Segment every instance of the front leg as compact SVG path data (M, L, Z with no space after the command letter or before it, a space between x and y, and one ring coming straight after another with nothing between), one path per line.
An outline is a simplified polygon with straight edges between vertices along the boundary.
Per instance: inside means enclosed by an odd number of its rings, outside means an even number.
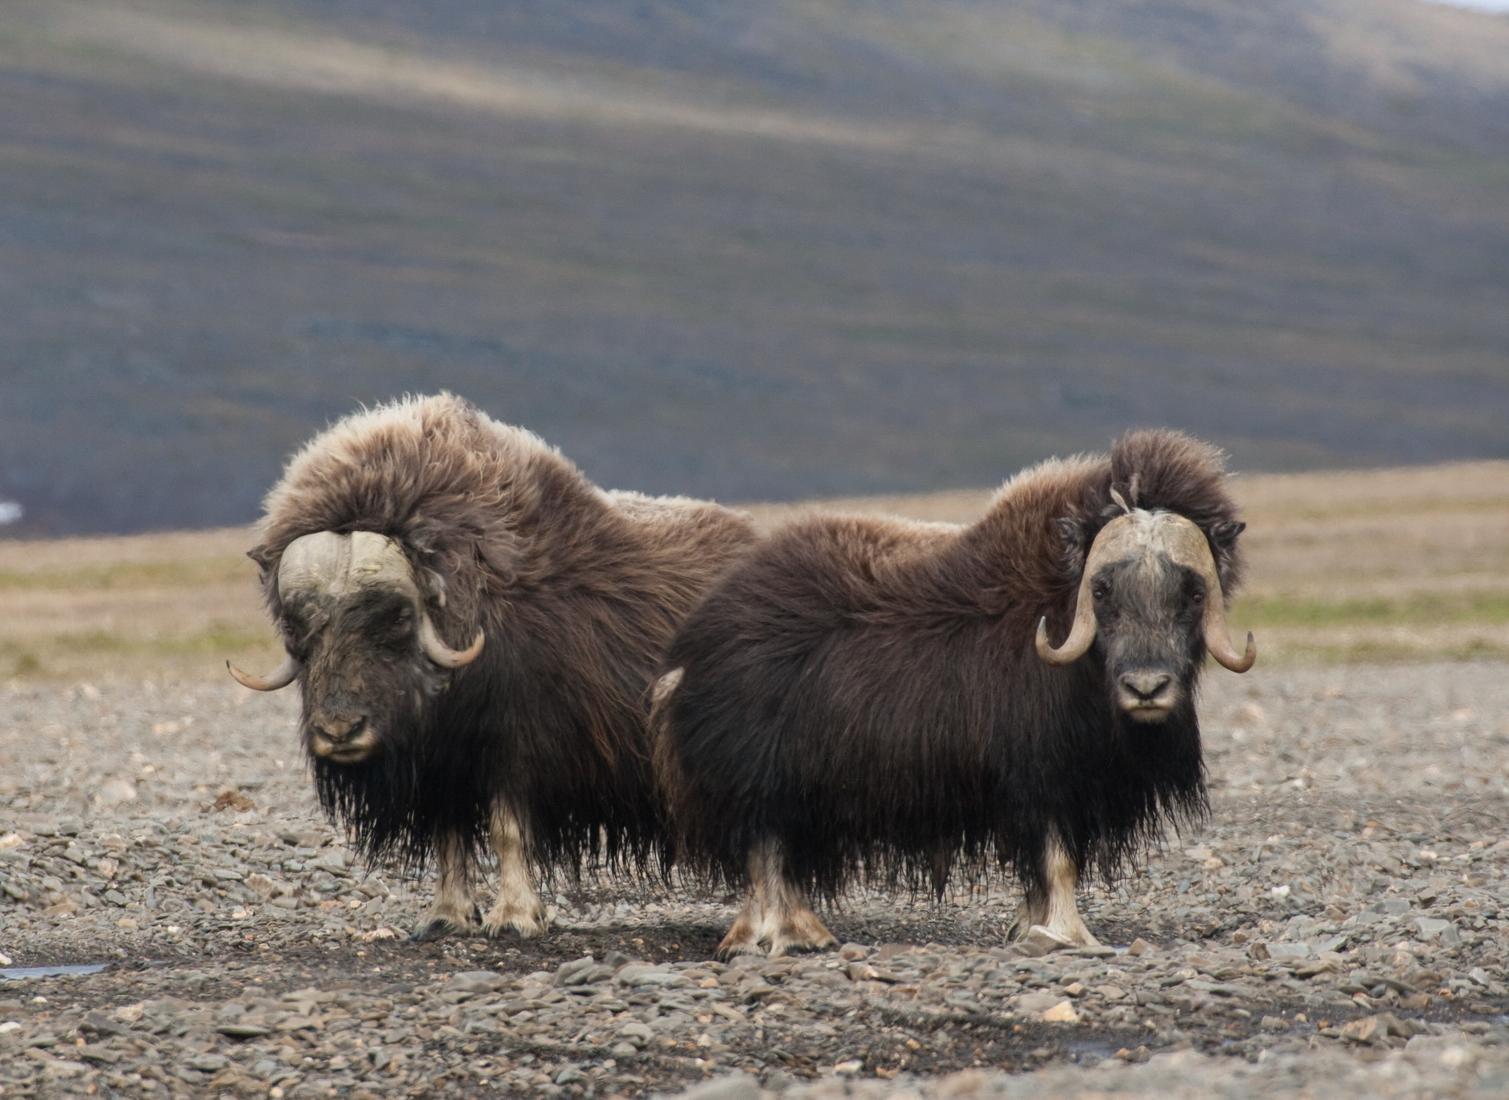
M1050 834L1045 844L1041 878L1028 889L1007 938L1020 941L1035 927L1042 927L1055 939L1063 941L1066 946L1099 946L1099 942L1087 928L1077 910L1076 891L1080 875L1079 868L1055 835Z
M790 950L818 950L836 945L836 940L807 902L800 888L789 880L778 842L768 839L756 845L749 857L750 894L746 903L717 950L718 957L726 959L739 954L768 954L771 958L780 957Z
M441 837L437 845L438 881L436 896L431 908L411 937L411 941L422 942L437 939L453 932L467 932L474 926L480 915L471 895L468 847L458 835L448 834Z
M499 805L494 808L491 821L491 837L499 863L499 884L495 900L483 921L483 929L488 936L498 937L511 930L523 938L530 938L543 932L545 925L544 907L532 884L525 855L525 828L519 817L508 808Z

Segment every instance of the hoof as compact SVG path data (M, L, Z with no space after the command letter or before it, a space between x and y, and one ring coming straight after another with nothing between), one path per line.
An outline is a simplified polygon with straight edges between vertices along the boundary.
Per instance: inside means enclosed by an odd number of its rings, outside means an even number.
M778 958L791 954L819 952L837 946L837 940L819 924L820 931L805 929L799 934L790 932L758 937L753 933L737 929L729 933L719 945L714 954L717 959L725 962L741 955L750 955Z
M479 907L474 906L470 922L457 920L444 916L433 916L411 933L408 941L416 943L438 940L454 933L469 934L481 920L481 912Z
M1103 946L1075 914L1071 919L1063 920L1051 924L1031 923L1026 916L1019 916L1007 931L1007 942L1029 956L1037 956L1058 950L1083 947L1092 948Z
M1076 946L1070 939L1043 925L1032 925L1024 935L1018 937L1014 942L1013 947L1016 952L1026 957L1037 957Z
M1030 928L1033 924L1032 915L1027 904L1023 902L1018 908L1006 933L1006 939L1008 943L1017 942L1024 938Z
M718 961L727 962L743 955L764 956L768 953L756 942L745 940L731 942L726 938L719 945L715 951L715 957Z
M411 933L409 937L409 943L422 943L438 940L454 933L466 932L466 928L444 918L435 918L422 925Z
M802 954L815 953L831 949L837 946L837 940L830 935L818 937L798 938L779 937L771 942L769 953L770 958L777 958L792 954Z
M543 911L537 910L532 912L491 914L482 923L483 933L494 940L516 935L519 939L530 939L542 934L546 927Z

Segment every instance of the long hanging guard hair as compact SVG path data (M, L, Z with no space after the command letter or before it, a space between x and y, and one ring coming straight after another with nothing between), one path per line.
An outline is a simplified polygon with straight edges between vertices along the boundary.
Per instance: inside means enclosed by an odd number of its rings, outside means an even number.
M1026 884L1040 880L1045 841L1056 835L1079 866L1112 878L1158 841L1164 827L1200 819L1208 810L1198 723L1192 702L1152 732L1118 724L1108 709L1093 655L1065 668L1048 668L1032 651L1036 623L1045 613L1062 637L1070 619L1085 552L1100 527L1129 506L1179 513L1211 535L1222 585L1229 595L1240 577L1235 504L1226 490L1223 456L1213 447L1173 431L1129 432L1106 455L1047 462L1008 481L983 519L954 533L870 517L828 517L799 522L768 538L717 585L679 631L663 667L681 670L681 680L654 708L656 767L673 811L680 862L690 873L733 886L744 881L746 854L767 837L780 841L792 882L818 897L835 898L855 879L941 890L951 874L981 875L1007 868Z

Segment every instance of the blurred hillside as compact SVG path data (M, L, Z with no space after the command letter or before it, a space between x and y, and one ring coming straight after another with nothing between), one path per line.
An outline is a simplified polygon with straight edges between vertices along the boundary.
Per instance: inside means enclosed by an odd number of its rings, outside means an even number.
M1509 456L1509 19L1404 0L937 3L695 0L590 6L480 0L10 0L0 33L0 498L25 507L11 534L118 532L247 522L290 449L355 404L443 386L544 434L604 484L753 500L991 484L1043 454L1100 446L1129 424L1176 424L1223 443L1241 468L1278 470Z

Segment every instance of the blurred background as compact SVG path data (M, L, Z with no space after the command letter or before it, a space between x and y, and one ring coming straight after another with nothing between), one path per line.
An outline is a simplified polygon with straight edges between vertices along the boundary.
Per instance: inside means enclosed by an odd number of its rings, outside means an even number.
M1509 1L1451 5L1420 0L1024 0L1020 1L682 0L587 6L535 0L6 0L0 22L0 677L178 669L223 678L220 658L276 661L276 640L258 606L245 528L292 450L356 405L444 387L545 436L602 485L748 501L771 524L794 502L843 497L843 506L967 521L1008 474L1047 455L1102 447L1131 425L1177 425L1230 450L1248 520L1253 578L1234 621L1258 629L1266 660L1509 657L1509 13Z
M33 537L211 527L249 522L289 452L334 417L406 391L452 390L547 437L602 484L748 501L990 485L1038 457L1104 445L1128 425L1176 424L1223 444L1241 469L1276 471L1509 457L1509 16L1416 0L894 2L687 0L605 5L459 0L7 0L0 31L0 533Z

